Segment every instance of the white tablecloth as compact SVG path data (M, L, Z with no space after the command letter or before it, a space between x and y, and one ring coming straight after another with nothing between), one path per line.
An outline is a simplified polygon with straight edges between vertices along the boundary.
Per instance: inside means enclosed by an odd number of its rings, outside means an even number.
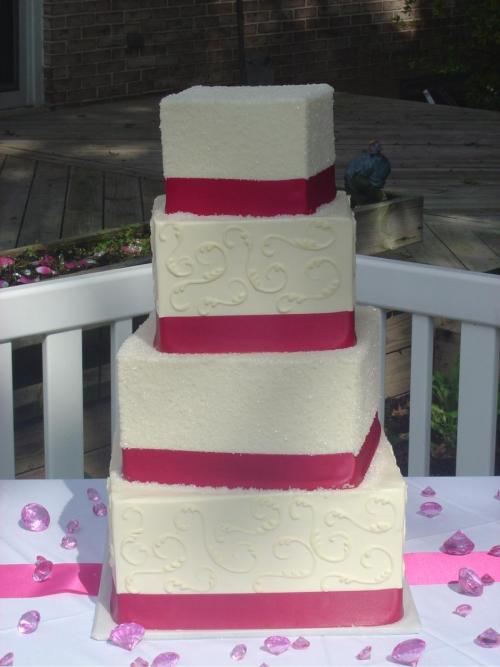
M245 639L248 651L244 660L237 664L229 657L236 639L143 641L130 653L116 646L90 639L95 600L82 595L60 594L52 596L25 599L0 599L0 658L9 651L15 652L15 666L127 666L139 655L150 662L161 652L173 651L181 655L179 667L220 667L238 664L250 667L259 667L265 662L269 667L391 665L387 658L396 644L409 636L310 636L311 646L305 651L290 650L279 656L271 656L260 648L265 637ZM0 563L33 563L37 554L58 562L102 562L106 537L106 520L95 516L85 491L90 485L99 490L105 500L105 482L101 480L24 480L0 482ZM409 493L407 516L406 552L437 551L445 539L461 528L476 544L476 550L487 551L492 545L500 544L500 501L494 497L500 486L500 478L413 478L408 481ZM454 667L476 665L500 666L500 648L486 649L476 645L473 638L490 626L500 632L500 582L485 588L483 596L477 598L465 597L446 584L412 586L412 593L424 627L419 636L427 641L427 647L418 666ZM28 502L39 502L48 508L52 519L49 529L41 533L31 533L19 527L20 509ZM417 513L423 499L419 492L429 484L438 492L434 499L445 508L440 516L428 519ZM39 610L42 620L35 634L21 636L16 629L19 617L29 609ZM64 551L59 544L69 519L79 519L78 549ZM472 604L473 612L465 619L451 612L463 602ZM367 644L372 645L372 660L359 662L354 656ZM463 565L467 567L467 557L463 556Z

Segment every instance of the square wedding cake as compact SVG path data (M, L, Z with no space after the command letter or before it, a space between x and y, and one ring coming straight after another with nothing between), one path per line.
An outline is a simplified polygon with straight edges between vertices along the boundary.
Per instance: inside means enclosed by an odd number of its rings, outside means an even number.
M299 629L391 624L403 616L402 598L405 485L376 415L380 397L378 315L373 308L354 308L355 224L346 194L336 192L334 171L333 90L327 85L253 87L193 87L161 102L161 128L166 196L156 198L151 224L156 311L123 345L118 356L119 429L110 474L110 553L113 579L112 612L117 623L134 621L150 629L172 630Z

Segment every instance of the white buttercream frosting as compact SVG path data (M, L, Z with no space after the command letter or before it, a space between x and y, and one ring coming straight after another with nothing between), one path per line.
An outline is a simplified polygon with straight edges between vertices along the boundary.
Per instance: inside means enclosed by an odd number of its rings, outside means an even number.
M327 313L353 310L354 298L353 269L355 237L355 224L346 195L342 191L332 203L323 206L311 215L282 216L257 218L230 216L198 216L190 214L165 214L165 196L155 199L152 218L153 264L157 313L160 317L277 314Z
M309 178L335 163L333 124L333 89L325 84L294 86L236 87L208 87L196 86L177 94L167 96L161 101L160 111L164 177L219 178L259 180L272 180Z
M348 490L286 491L269 491L214 489L125 482L116 471L111 471L110 496L112 559L115 584L118 593L230 593L359 590L376 590L402 587L402 557L404 530L405 485L397 467L389 443L383 438L364 481L356 488Z
M155 325L153 316L123 344L118 356L118 391L121 446L128 447L223 452L318 454L345 452L358 453L369 430L378 407L379 390L378 312L371 308L359 308L356 313L357 344L353 347L332 351L277 353L213 354L167 354L159 352L153 346Z

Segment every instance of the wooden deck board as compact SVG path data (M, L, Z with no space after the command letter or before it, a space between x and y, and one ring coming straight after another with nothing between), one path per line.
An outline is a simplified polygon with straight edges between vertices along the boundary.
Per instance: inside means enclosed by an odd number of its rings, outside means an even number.
M95 170L81 167L71 167L66 207L64 214L63 235L67 237L91 234L103 228L103 173Z
M114 228L139 222L143 220L140 186L138 178L129 175L116 173L105 173L104 198L104 228Z
M36 166L34 161L23 158L8 157L0 173L0 249L7 249L16 247Z
M54 234L58 236L62 225L69 171L67 165L42 162L38 162L31 192L27 203L26 210L17 245L21 246L39 243L46 243L54 240Z

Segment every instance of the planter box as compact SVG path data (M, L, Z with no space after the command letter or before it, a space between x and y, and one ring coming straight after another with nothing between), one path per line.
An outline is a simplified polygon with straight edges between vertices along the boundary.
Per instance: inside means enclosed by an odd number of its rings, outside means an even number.
M374 204L356 206L353 210L356 219L357 227L356 235L357 239L357 253L367 255L374 255L422 240L423 214L423 196L395 196L385 201Z

